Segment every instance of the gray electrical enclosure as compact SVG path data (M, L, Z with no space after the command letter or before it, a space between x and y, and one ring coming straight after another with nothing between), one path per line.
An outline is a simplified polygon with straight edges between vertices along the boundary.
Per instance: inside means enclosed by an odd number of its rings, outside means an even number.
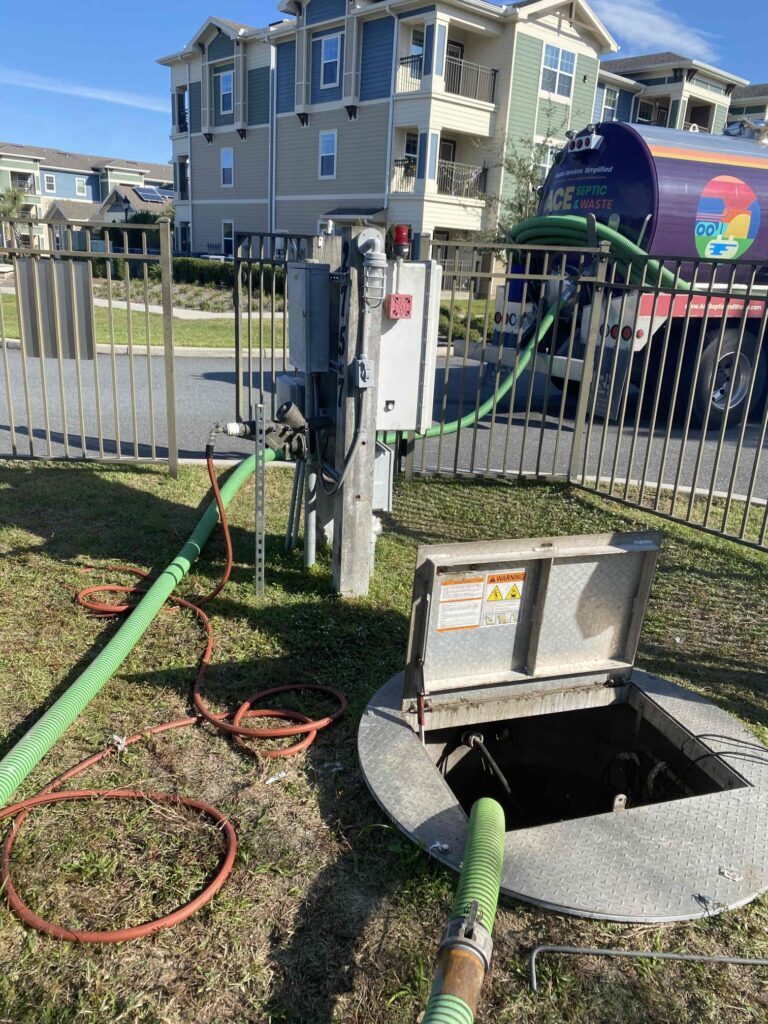
M330 306L330 268L328 264L302 263L288 263L288 292L289 302L288 315L289 325L288 334L290 363L298 370L307 373L324 373L330 370L330 333L329 328Z

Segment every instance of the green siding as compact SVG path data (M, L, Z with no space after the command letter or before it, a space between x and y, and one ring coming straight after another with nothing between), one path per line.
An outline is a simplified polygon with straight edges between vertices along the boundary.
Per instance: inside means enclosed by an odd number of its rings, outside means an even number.
M263 67L248 70L247 125L265 124L269 122L269 91L270 71L269 67Z
M571 106L552 99L547 96L540 96L538 103L538 109L536 125L536 134L556 140L562 140L571 123ZM589 123L589 116L584 124Z
M680 115L680 100L672 100L668 122L668 126L673 129L680 127L679 115Z
M571 110L570 128L576 131L580 131L592 122L595 100L599 63L597 59L580 54L577 58Z
M222 33L213 39L208 45L208 60L212 62L234 55L234 41L229 37Z
M189 88L189 115L190 133L201 133L201 81L191 82Z
M723 105L716 106L713 121L712 134L721 134L726 122L728 112L728 108Z
M519 149L529 149L536 130L536 118L540 72L543 50L543 42L518 31L513 68L506 145L508 152L513 153ZM509 195L514 188L514 183L505 175L502 195Z
M227 64L225 65L217 65L215 69L210 69L210 93L213 97L213 125L217 127L231 125L234 123L234 110L227 114L220 113L220 73L229 71L234 72L234 64ZM233 76L233 90L238 88ZM234 91L233 93L233 109L234 107Z

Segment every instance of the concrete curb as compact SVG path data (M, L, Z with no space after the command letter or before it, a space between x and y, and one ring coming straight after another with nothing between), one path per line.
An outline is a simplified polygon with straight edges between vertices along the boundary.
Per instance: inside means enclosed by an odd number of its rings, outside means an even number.
M177 357L204 357L219 358L234 357L234 347L207 347L175 346L173 354ZM112 350L109 344L97 344L96 348L99 355L110 355ZM125 355L129 354L128 346L123 344L115 344L114 349L116 355ZM153 357L164 357L164 346L151 346L150 351ZM7 338L5 344L8 349L20 349L20 343L18 339ZM136 344L133 348L133 356L146 356L146 347ZM288 354L282 349L275 349L274 353L275 359L281 359ZM254 367L258 361L258 357L254 354ZM247 361L247 357L244 352L244 365ZM4 342L0 341L0 350ZM269 356L273 355L270 350Z

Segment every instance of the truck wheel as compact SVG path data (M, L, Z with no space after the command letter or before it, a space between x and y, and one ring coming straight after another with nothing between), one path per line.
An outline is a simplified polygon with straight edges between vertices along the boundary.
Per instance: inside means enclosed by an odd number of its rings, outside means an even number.
M765 348L759 346L754 335L745 333L737 359L740 328L727 328L720 346L720 328L715 328L708 332L704 340L698 375L693 387L692 420L695 426L702 427L708 414L707 426L709 430L719 430L727 414L728 426L738 426L748 413L747 402L755 359L758 363L752 394L752 409L765 400L766 382L768 371ZM688 367L691 377L695 366L695 350L688 353Z

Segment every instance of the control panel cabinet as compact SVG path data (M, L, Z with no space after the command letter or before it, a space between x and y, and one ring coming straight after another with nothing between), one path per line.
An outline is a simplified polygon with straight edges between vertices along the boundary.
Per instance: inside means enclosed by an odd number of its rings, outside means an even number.
M301 262L288 264L287 272L288 284L288 337L290 362L298 371L306 373L324 373L330 370L330 333L329 329L330 309L330 267L326 264Z

